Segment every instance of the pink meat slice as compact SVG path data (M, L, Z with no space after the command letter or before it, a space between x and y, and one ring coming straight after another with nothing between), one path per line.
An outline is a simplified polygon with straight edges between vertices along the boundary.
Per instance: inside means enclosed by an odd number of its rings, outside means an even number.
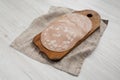
M48 49L56 52L61 52L71 49L76 43L77 42L85 36L92 28L92 24L91 20L87 17L83 15L81 15L77 13L70 13L68 14L67 14L63 16L59 19L57 19L49 24L48 23L48 27L44 30L42 31L41 36L41 41L43 46Z

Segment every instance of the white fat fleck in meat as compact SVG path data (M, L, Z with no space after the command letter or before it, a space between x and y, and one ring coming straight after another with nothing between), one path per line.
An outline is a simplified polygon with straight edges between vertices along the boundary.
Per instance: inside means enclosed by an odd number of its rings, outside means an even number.
M68 32L71 31L67 28L69 27L63 27L65 28L64 31L64 32Z
M61 37L61 34L57 33L52 35L55 37Z
M82 38L90 31L92 27L92 23L89 18L83 15L82 15L75 13L69 13L71 14L66 14L66 17L60 19L52 22L54 23L49 25L48 26L41 34L41 41L44 47L45 47L50 50L54 51L59 52L65 51L71 49L76 43L78 41Z
M57 30L60 30L60 28L58 27L54 28Z

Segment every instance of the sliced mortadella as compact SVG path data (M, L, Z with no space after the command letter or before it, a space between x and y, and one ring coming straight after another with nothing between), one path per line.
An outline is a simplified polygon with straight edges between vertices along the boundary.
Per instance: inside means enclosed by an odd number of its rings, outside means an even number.
M71 13L67 14L58 19L57 19L49 24L48 23L48 27L46 29L42 31L41 36L41 41L43 46L49 50L57 52L62 52L70 49L80 40L92 29L92 23L90 19L86 16L76 13Z

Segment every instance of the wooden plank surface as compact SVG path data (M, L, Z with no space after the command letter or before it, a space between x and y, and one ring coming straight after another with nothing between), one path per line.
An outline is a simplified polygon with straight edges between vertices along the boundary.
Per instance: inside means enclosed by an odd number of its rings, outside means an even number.
M116 0L108 0L104 1L98 0L91 0L93 1L87 0L21 0L0 0L0 80L62 80L60 79L69 80L119 80L120 78L120 27L120 14L119 16L120 11L119 9L120 7L119 2L120 4L120 0L114 1ZM86 59L83 65L80 75L77 77L72 76L66 73L53 68L53 67L40 63L31 59L17 51L13 49L9 46L11 42L27 28L33 20L41 15L46 14L50 6L60 6L67 7L78 10L81 9L91 9L95 10L100 13L101 17L109 20L109 25L100 41L100 42L97 48L91 56Z

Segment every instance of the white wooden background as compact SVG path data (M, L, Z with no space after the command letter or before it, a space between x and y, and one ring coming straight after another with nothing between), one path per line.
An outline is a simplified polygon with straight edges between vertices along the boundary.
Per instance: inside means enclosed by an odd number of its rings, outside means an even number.
M120 0L0 0L0 80L63 80L112 80L120 80ZM72 76L64 72L58 70L52 67L38 62L31 59L26 56L15 50L9 46L11 42L27 28L33 20L41 15L46 14L50 6L60 6L67 7L78 10L83 9L93 9L99 12L102 18L107 19L109 19L109 24L97 48L91 56L86 59L83 65L80 75L77 77Z

